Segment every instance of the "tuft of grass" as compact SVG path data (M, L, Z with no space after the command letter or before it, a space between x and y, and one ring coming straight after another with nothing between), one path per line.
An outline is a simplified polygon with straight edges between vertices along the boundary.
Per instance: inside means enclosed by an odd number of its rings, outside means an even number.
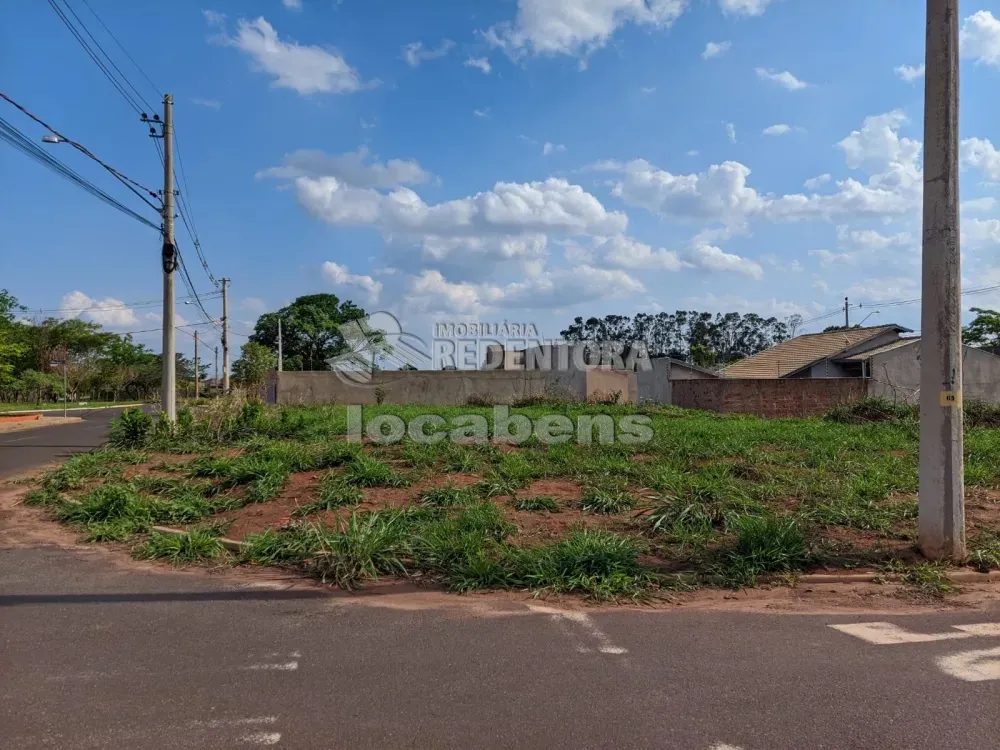
M497 506L489 502L482 502L466 508L453 516L427 520L417 525L411 544L411 552L415 566L421 570L442 575L453 589L466 591L487 586L499 586L506 582L508 573L502 564L503 548L500 543L517 528L506 520Z
M272 500L280 494L288 479L288 474L274 472L264 474L249 483L244 495L244 499L247 504L254 503L263 503Z
M185 465L184 470L185 475L191 477L202 477L215 478L228 477L232 471L235 464L235 459L224 457L205 456L194 459Z
M918 517L918 504L915 500L890 504L877 502L872 499L863 499L837 498L830 502L819 504L810 514L811 520L828 525L839 525L859 529L887 533L899 522Z
M397 514L380 512L354 513L332 533L325 529L319 529L316 534L316 546L308 563L309 567L324 583L330 581L345 589L355 589L363 580L377 579L380 574L404 574L406 570L402 560L406 550L405 537L406 528Z
M531 512L543 512L554 513L559 512L560 508L558 503L554 498L547 496L537 496L517 499L510 502L511 506L520 511Z
M244 538L245 546L241 556L243 560L261 565L270 566L289 564L302 562L313 553L317 546L316 534L311 526L294 525L290 528L277 531L270 528L260 533L248 535Z
M654 582L652 574L641 568L636 559L642 547L637 540L601 530L585 530L575 532L562 541L555 544L514 551L509 555L513 570L512 580L516 585L560 593L575 592L597 600L637 599L642 597Z
M103 522L124 519L145 523L149 523L155 520L149 503L142 498L131 484L119 483L111 483L99 487L84 495L79 501L64 503L57 508L56 514L58 519L66 522L85 524L93 522Z
M375 458L360 453L346 468L343 476L348 483L358 487L400 487L408 484L408 480L398 474L387 464Z
M683 546L687 544L701 544L715 536L715 524L724 522L724 514L715 506L697 501L691 501L669 495L660 497L642 511L649 529L653 534L664 534L676 540Z
M514 496L524 483L495 473L492 473L486 477L475 485L475 489L480 497L487 498L506 496Z
M754 585L759 575L770 573L789 572L800 569L807 560L808 554L804 535L796 520L769 515L759 516L745 516L735 519L732 525L737 536L734 546L724 552L720 573L725 583L735 588Z
M292 514L296 516L304 516L343 507L360 505L364 497L361 489L346 482L341 474L330 472L325 475L321 481L318 500L300 506Z
M476 501L476 494L468 488L461 488L449 483L444 486L428 490L419 497L419 504L426 506L447 507L466 506Z
M989 532L982 532L972 541L969 562L983 573L991 570L1000 569L1000 534Z
M923 598L941 599L948 594L955 593L960 589L949 579L947 566L939 563L926 562L909 565L894 560L887 563L880 568L883 573L899 574L901 582L910 594Z
M176 535L154 532L147 541L135 550L134 555L139 559L165 559L175 566L219 557L224 551L219 538L206 529L191 531L181 535Z
M26 494L23 501L26 505L46 507L58 506L66 500L64 495L60 492L54 489L47 487L42 487L31 491Z
M636 503L635 498L625 490L619 489L609 489L597 487L589 487L584 489L583 496L581 500L581 507L584 511L608 515L624 513L635 508Z
M126 518L120 518L115 520L91 522L86 525L86 532L83 541L88 543L115 542L123 542L144 529L143 525L137 524L134 520Z

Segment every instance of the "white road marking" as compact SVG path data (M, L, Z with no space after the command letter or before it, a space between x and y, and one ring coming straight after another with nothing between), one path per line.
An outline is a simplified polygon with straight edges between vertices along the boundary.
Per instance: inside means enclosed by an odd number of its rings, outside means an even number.
M962 652L938 658L936 662L937 666L947 674L964 681L973 682L1000 680L1000 648Z
M292 671L297 670L299 665L297 661L287 661L289 662L277 663L263 663L253 664L243 668L247 670L264 670L287 671Z
M957 625L952 627L976 636L991 637L1000 637L1000 623L980 623L982 624Z
M260 717L251 717L231 719L214 719L201 721L197 720L192 722L192 726L210 728L218 728L232 726L259 725L264 724L268 725L273 724L277 721L277 716L262 716Z
M597 651L607 654L618 655L627 653L627 649L614 645L609 638L588 615L583 612L564 610L534 605L528 605L531 611L551 616L553 620L573 623L577 625L597 643ZM583 654L592 650L583 643L577 645L577 650Z
M950 632L933 634L915 633L904 629L894 624L885 622L874 622L870 623L846 624L836 624L829 627L842 632L851 635L870 643L878 645L887 645L907 643L917 643L968 638L979 634L969 630L975 626L966 626L962 628L968 632Z
M281 734L277 732L258 732L238 738L242 742L262 746L271 746L279 744L281 739Z
M718 743L711 746L710 750L741 750L739 747L723 743Z

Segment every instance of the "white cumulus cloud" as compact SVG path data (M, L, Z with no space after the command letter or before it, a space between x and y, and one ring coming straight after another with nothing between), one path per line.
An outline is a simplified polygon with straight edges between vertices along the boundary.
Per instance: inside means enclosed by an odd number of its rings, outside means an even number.
M542 151L543 155L549 155L553 153L563 152L567 151L565 145L561 144L554 144L550 142L545 142Z
M923 77L925 72L925 65L922 63L917 66L915 66L904 64L894 68L895 73L903 80L907 82L912 82Z
M490 74L492 70L489 60L485 57L468 57L463 63L464 66L477 68L485 74Z
M584 56L606 45L618 28L630 24L653 27L668 27L686 10L688 0L518 0L515 19L489 28L484 34L489 43L504 50L512 58L518 59L527 55L557 55Z
M965 165L977 169L986 177L991 180L1000 180L1000 153L988 139L970 138L962 141L960 147L960 160Z
M789 71L777 71L761 67L757 67L755 71L758 77L764 80L769 80L778 84L789 91L795 91L807 88L809 84L799 79Z
M455 46L455 42L449 39L444 39L437 48L425 48L422 42L415 42L405 45L402 49L402 58L412 67L418 67L423 61L437 59L446 56Z
M776 124L765 128L761 133L766 136L780 136L788 134L792 132L792 127L786 124Z
M349 271L348 267L331 261L326 261L321 265L322 275L337 287L356 287L366 292L371 303L377 302L381 294L383 287L382 283L375 280L370 276L353 274Z
M237 48L249 56L255 69L273 76L272 86L292 89L302 95L321 93L348 94L372 86L374 82L366 83L362 81L357 71L336 51L313 45L302 45L295 42L281 39L271 24L262 17L252 21L241 19L237 20L235 36L230 36L224 31L215 39L223 44ZM206 18L212 26L224 23L224 15L206 13Z
M719 4L724 13L729 14L745 16L758 16L763 14L773 0L719 0Z
M423 184L431 177L415 160L391 159L385 162L371 161L367 147L361 147L355 152L350 152L340 155L330 155L318 150L303 149L285 155L280 166L257 171L256 178L294 179L300 177L334 177L351 186L363 188L391 188L407 184Z
M96 323L111 328L120 328L138 325L139 321L132 308L127 307L124 302L112 297L108 297L101 299L91 298L81 291L77 290L64 295L61 301L60 308L63 315L68 318L75 318Z
M731 41L713 42L709 41L706 45L704 50L701 55L702 59L708 60L722 55L729 51L731 47Z
M1000 67L1000 20L994 17L990 11L980 10L965 19L960 32L961 53L966 56L988 65Z

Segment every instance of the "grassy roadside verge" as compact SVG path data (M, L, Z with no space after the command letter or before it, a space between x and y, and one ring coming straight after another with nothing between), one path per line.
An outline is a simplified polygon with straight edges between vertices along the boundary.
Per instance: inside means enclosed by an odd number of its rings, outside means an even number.
M599 599L634 599L693 584L751 586L762 576L847 569L901 572L931 582L937 573L915 554L916 430L906 419L851 425L825 420L764 420L653 408L553 403L512 410L531 419L560 414L577 424L581 417L646 415L654 433L648 444L543 445L533 438L520 445L402 442L392 445L345 442L347 416L345 407L289 407L274 409L220 400L193 414L182 410L179 433L172 436L133 411L114 426L114 447L74 458L42 479L27 501L47 507L56 519L81 529L88 541L127 543L137 556L182 563L208 560L292 567L348 589L380 576L408 576L439 583L459 592L493 587L571 593ZM966 437L971 563L981 570L1000 568L1000 430L972 427ZM470 413L492 420L490 408L366 407L365 417L436 415L449 427ZM246 551L234 559L217 542L223 534L247 541ZM149 532L158 523L190 529L184 538Z

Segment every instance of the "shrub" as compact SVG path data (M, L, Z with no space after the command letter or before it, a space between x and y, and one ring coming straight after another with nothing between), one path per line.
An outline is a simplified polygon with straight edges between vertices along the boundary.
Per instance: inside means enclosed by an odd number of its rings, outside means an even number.
M112 421L109 432L109 440L112 445L119 448L134 449L146 447L150 440L153 421L152 417L144 412L139 408L131 408L123 411L120 417Z
M177 418L178 432L183 435L190 434L194 424L194 416L192 410L188 407L184 407L177 411Z
M964 402L963 408L966 427L996 428L1000 428L1000 404L992 404L978 400L971 399Z

